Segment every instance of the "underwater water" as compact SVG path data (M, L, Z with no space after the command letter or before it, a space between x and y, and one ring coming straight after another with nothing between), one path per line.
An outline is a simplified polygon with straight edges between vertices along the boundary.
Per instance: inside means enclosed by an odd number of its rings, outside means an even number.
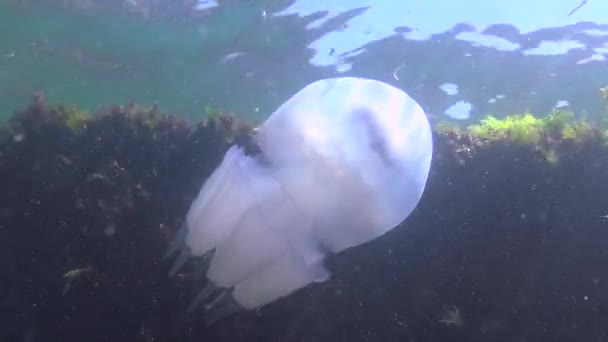
M318 78L342 75L365 76L397 85L420 100L425 110L433 117L461 120L493 113L501 115L524 111L546 112L555 107L567 107L591 116L604 105L596 90L605 85L608 30L602 16L605 10L601 2L591 3L568 16L575 3L530 5L523 0L509 5L447 2L438 17L433 5L396 4L382 0L339 1L331 6L311 1L262 1L254 2L224 1L222 5L203 9L173 9L181 2L144 1L132 3L116 1L104 6L93 0L71 2L79 5L58 5L52 0L35 3L13 0L0 3L0 18L7 29L0 32L1 52L0 68L2 105L5 113L20 107L35 90L43 89L51 102L72 102L92 111L100 105L130 101L143 104L156 103L168 111L191 116L204 112L204 106L222 106L244 117L265 117L294 92Z
M0 0L0 165L0 341L608 341L608 181L608 3L599 0L482 2L468 1L417 2L380 0L176 0Z

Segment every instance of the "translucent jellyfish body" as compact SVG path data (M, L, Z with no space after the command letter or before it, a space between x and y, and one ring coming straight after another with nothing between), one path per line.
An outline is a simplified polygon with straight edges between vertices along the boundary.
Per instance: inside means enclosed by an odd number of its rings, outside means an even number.
M192 303L191 309L203 305L207 309L207 321L213 321L239 309L259 308L312 283L326 280L330 275L324 264L325 256L373 240L403 222L419 202L427 182L433 150L431 129L427 117L419 105L404 92L383 82L360 78L345 77L320 80L305 87L277 109L257 131L256 140L262 152L248 156L238 145L230 148L220 165L205 182L186 215L185 223L168 254L182 250L170 273L175 273L189 258L199 257L201 261L200 271L207 277L206 285Z

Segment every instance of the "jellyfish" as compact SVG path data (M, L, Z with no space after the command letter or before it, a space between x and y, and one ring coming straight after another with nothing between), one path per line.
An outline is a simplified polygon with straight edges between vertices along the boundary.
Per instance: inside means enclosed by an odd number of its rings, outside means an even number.
M250 310L262 307L313 283L326 281L331 274L324 264L325 257L376 239L402 223L412 212L421 198L428 178L433 149L431 129L424 111L412 98L400 89L377 80L349 77L321 79L306 86L278 108L256 131L255 141L259 148L256 153L249 153L239 146L232 146L226 153L220 164L205 182L187 212L184 223L167 252L167 256L178 255L168 274L173 275L189 260L196 260L196 272L206 279L202 290L192 301L188 311L204 307L206 323L214 322L239 310Z

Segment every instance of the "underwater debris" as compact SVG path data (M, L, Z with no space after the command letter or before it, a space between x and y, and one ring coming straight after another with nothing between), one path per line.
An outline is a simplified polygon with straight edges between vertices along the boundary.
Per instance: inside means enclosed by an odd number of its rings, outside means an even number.
M106 176L101 173L97 172L96 172L89 174L86 179L89 183L90 182L97 180L104 182L111 186L115 185L115 183L113 182Z
M453 326L461 328L464 326L464 320L461 313L459 308L454 305L449 306L444 306L442 309L441 315L438 322L447 326Z
M65 279L65 283L62 295L66 295L72 286L75 282L79 282L90 281L101 277L97 270L93 267L89 265L82 268L73 269L68 271L63 274L63 278Z
M587 4L589 0L582 0L580 4L573 8L568 14L568 16L570 16L577 12L580 9Z

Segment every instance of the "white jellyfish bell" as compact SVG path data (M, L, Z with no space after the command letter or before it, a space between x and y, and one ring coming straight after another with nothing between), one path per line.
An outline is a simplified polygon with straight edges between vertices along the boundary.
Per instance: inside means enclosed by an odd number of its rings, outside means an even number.
M305 87L275 111L258 130L255 138L261 152L248 156L241 147L235 146L229 149L220 165L206 181L188 211L184 225L167 253L171 255L182 249L170 272L174 275L189 258L200 257L200 272L206 272L207 284L192 302L189 311L204 305L208 324L240 309L259 308L310 284L326 280L330 274L323 264L325 256L373 240L400 224L412 211L420 200L428 178L433 148L430 125L421 107L403 91L380 81L360 78L345 77L320 80Z

